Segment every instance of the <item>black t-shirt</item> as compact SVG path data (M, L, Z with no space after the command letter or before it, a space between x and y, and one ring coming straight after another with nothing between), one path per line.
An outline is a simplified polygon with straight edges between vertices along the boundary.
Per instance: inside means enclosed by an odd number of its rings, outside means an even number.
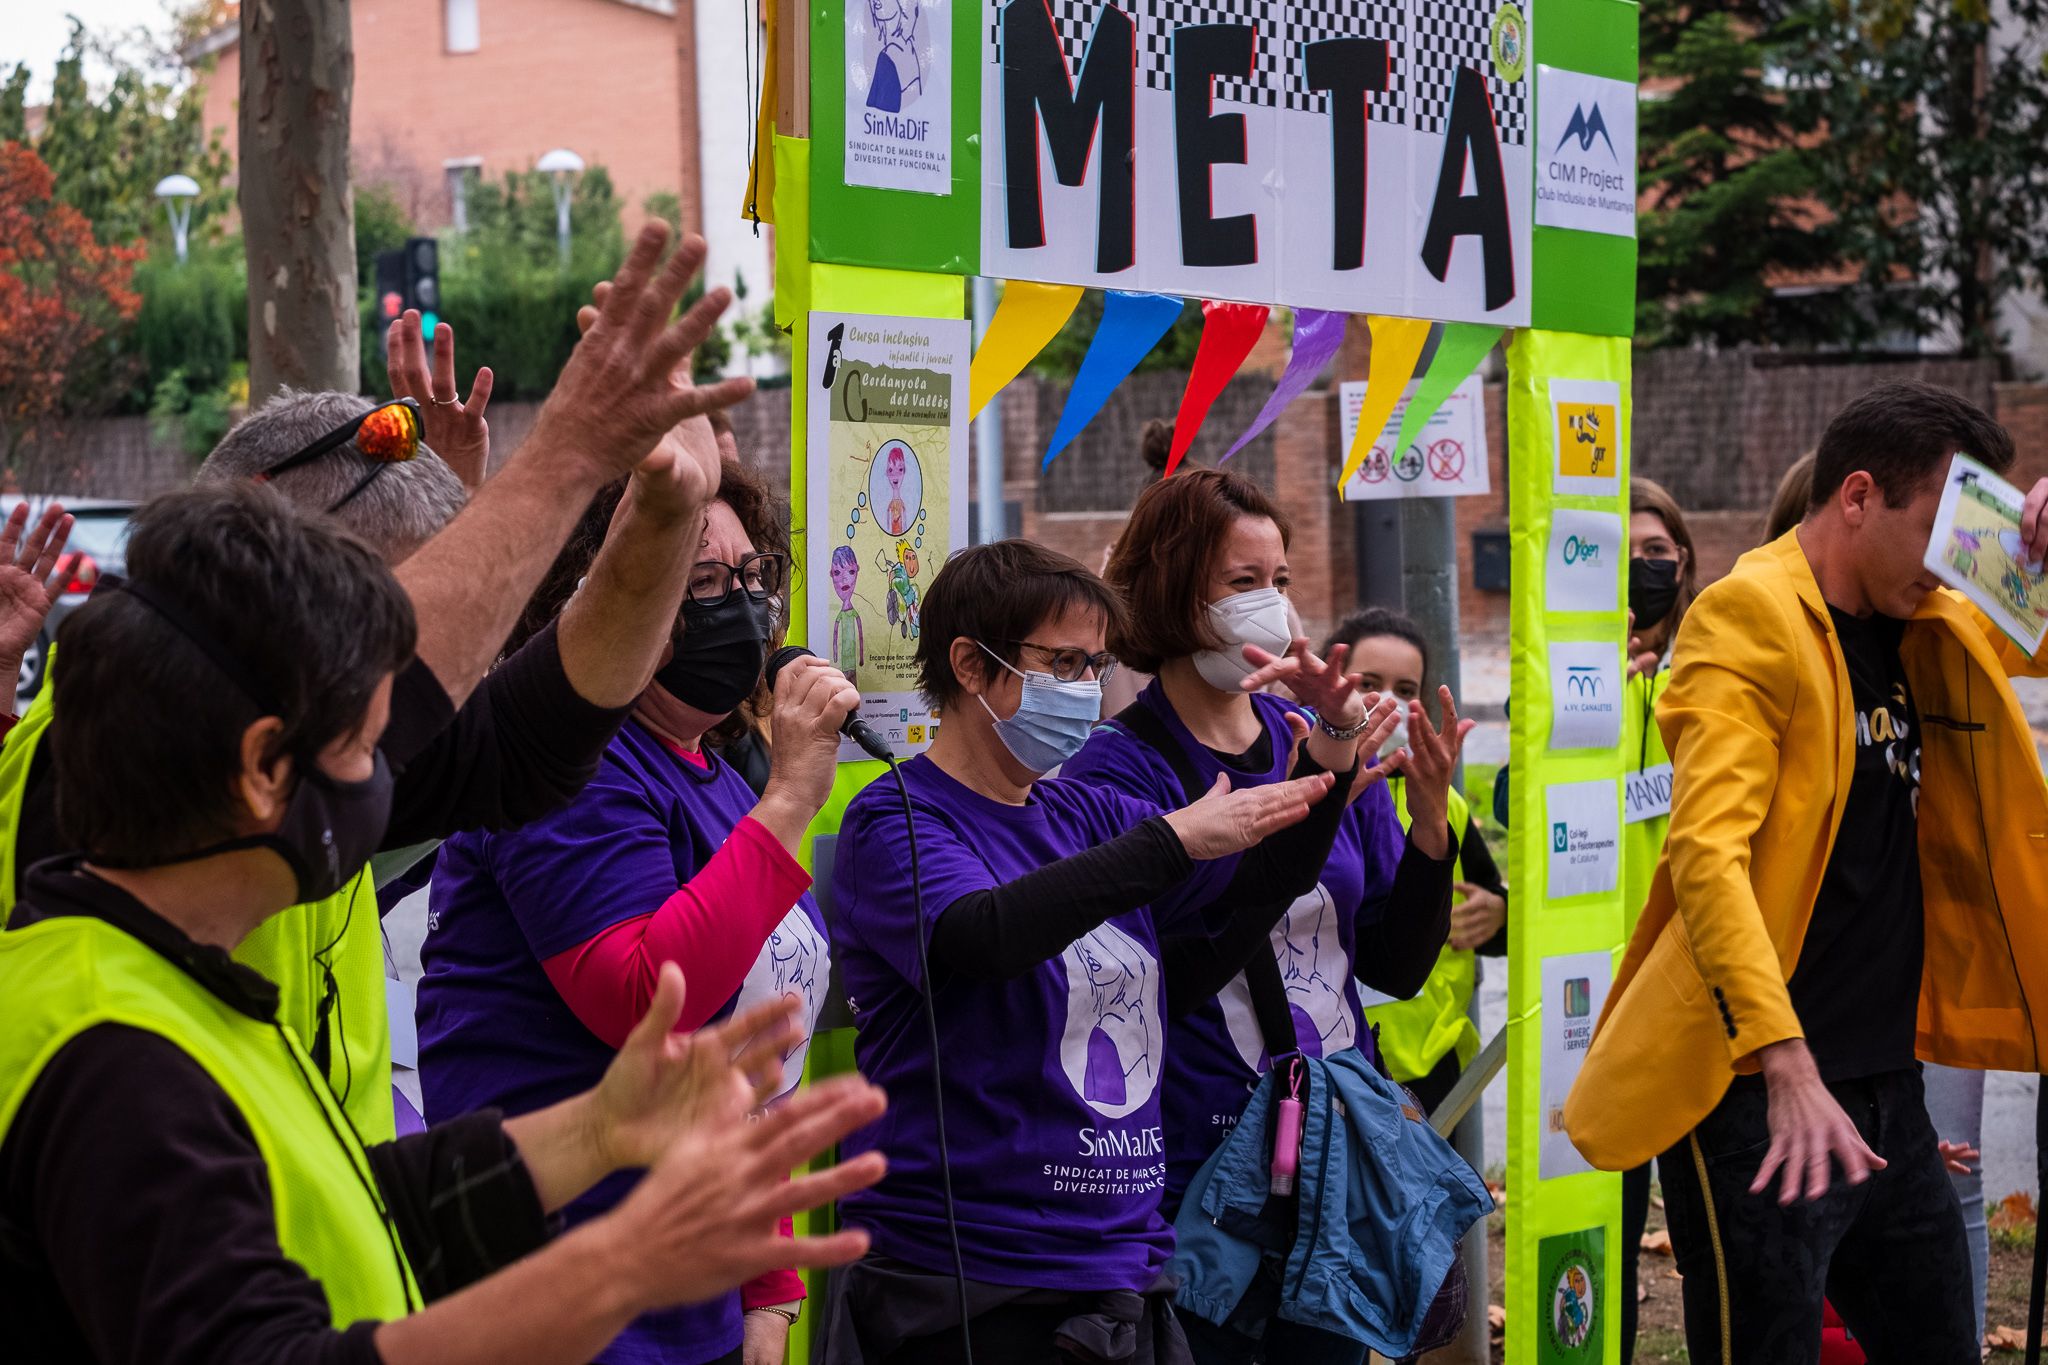
M1924 941L1923 903L1917 837L1921 744L1918 716L1898 653L1904 622L1878 615L1860 619L1833 611L1835 627L1847 663L1855 708L1855 761L1844 813L1788 989L1823 1080L1847 1080L1912 1066Z

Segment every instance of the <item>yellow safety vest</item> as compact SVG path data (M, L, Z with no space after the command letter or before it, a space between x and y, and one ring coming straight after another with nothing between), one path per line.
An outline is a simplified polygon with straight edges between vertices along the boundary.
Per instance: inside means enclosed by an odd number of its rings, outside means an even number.
M365 1143L375 1144L395 1137L391 1071L391 1047L380 917L374 882L367 867L338 893L324 900L287 909L261 925L233 953L236 960L267 976L280 989L279 1018L305 1040L316 1038L329 970L334 977L335 1000L328 1013L328 1081ZM0 925L12 912L18 878L15 850L32 758L53 720L56 649L51 647L41 690L0 747Z
M7 1027L0 1031L0 1141L44 1066L69 1040L100 1024L118 1024L156 1034L194 1059L226 1093L253 1135L266 1164L280 1246L323 1288L337 1329L358 1321L402 1318L422 1300L362 1146L289 1026L261 1022L235 1009L162 955L112 924L84 916L66 916L0 935L0 998L7 1001Z
M1378 1046L1390 1077L1404 1084L1428 1076L1445 1055L1455 1050L1460 1068L1467 1066L1480 1048L1479 1034L1468 1013L1476 982L1476 959L1473 950L1457 950L1446 943L1424 987L1415 998L1376 1005L1364 1011L1369 1024L1378 1027ZM1464 795L1454 790L1449 792L1448 811L1455 847L1461 847L1472 816ZM1411 825L1403 779L1394 776L1387 781L1404 831ZM1453 880L1464 880L1461 857L1454 862Z

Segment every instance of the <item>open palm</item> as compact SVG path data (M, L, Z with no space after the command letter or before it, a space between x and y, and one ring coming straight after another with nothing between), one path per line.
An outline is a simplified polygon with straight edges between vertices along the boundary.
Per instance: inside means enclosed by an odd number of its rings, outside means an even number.
M61 589L62 575L71 568L72 557L62 553L74 521L58 503L49 504L32 530L28 528L29 509L25 502L17 505L0 528L0 658L19 660L37 638Z

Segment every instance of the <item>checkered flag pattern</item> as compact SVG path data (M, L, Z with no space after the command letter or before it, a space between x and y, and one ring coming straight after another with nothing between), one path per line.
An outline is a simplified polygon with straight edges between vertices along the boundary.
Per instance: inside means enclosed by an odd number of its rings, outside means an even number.
M1327 95L1306 90L1301 47L1310 40L1341 36L1378 37L1389 42L1390 91L1371 100L1371 119L1400 125L1412 114L1419 131L1442 132L1458 67L1469 63L1485 77L1503 141L1511 146L1526 143L1529 117L1527 80L1503 81L1494 70L1489 46L1494 0L1316 0L1306 4L1283 0L1142 0L1141 12L1134 4L1139 63L1147 89L1171 91L1171 34L1181 26L1235 22L1252 24L1261 36L1250 81L1217 80L1217 100L1304 112L1327 112ZM1071 71L1080 70L1103 0L1046 0ZM989 4L989 40L995 66L1001 63L1001 8Z
M1528 78L1508 83L1495 70L1490 51L1490 30L1495 6L1482 0L1413 0L1413 40L1416 50L1416 81L1412 104L1416 129L1423 132L1440 132L1445 128L1457 70L1468 65L1484 77L1503 145L1521 146L1527 141L1529 117Z

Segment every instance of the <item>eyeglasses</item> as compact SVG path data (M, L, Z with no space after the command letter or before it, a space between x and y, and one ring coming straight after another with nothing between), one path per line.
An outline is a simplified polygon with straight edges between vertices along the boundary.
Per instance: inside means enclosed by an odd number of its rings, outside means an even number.
M257 483L268 482L278 474L303 466L353 440L358 453L372 465L372 469L343 496L326 510L332 515L365 491L387 467L414 459L421 449L421 425L418 400L408 397L382 404L324 435L292 455L264 469L254 477Z
M713 605L727 601L737 586L755 601L779 598L787 583L787 560L783 555L763 552L748 556L735 566L718 561L701 561L693 566L689 583L690 601L702 605Z
M1047 646L1026 641L1003 641L1005 645L1023 651L1029 651L1045 664L1045 668L1057 681L1070 682L1082 679L1091 670L1096 681L1106 683L1118 667L1116 658L1109 652L1091 653L1073 648Z

